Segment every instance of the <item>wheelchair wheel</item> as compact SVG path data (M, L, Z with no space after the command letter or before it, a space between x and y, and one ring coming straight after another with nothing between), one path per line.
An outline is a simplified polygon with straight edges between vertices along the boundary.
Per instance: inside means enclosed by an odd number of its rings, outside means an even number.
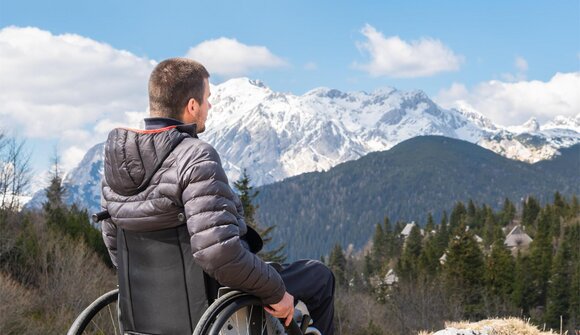
M99 335L107 335L111 334L118 335L122 335L118 321L118 289L116 289L106 293L97 299L83 311L81 313L76 319L67 333L67 335L80 335L84 334Z
M285 330L280 321L264 311L260 299L254 296L237 291L233 291L226 294L215 301L206 311L195 328L194 335L255 335L264 334L271 335L286 334Z

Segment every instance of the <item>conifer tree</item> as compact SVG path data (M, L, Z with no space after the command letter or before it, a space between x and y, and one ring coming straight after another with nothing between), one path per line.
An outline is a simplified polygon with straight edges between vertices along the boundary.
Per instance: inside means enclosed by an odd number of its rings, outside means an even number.
M447 214L444 210L442 217L438 232L437 232L435 244L436 250L440 257L443 255L447 248L449 243L450 233L449 228L447 222Z
M534 239L530 246L530 270L533 276L533 281L531 282L533 295L529 298L533 306L545 306L549 278L552 266L552 254L553 250L551 240L550 228L554 220L554 213L551 206L547 205L539 214L536 234Z
M512 202L507 198L505 198L504 203L502 209L500 213L500 222L499 222L502 227L509 225L514 218L516 213L516 209Z
M100 231L91 225L87 210L81 209L75 204L68 206L65 202L66 189L62 182L62 173L59 166L58 157L55 158L49 186L45 189L47 200L43 205L47 225L49 228L69 236L74 239L82 239L108 266L112 267L109 255Z
M472 199L469 199L469 200L467 208L466 216L465 221L466 219L466 224L472 229L477 227L476 217L477 213L477 209Z
M520 308L523 314L527 316L532 306L533 292L533 288L532 283L533 275L530 269L530 261L528 255L522 255L518 249L515 265L514 280L512 296L512 300L515 305Z
M405 225L404 225L402 221L397 221L395 225L394 230L395 235L399 236L402 231L403 230Z
M384 242L386 246L384 249L383 260L386 263L396 254L398 246L397 245L397 239L392 226L388 217L385 216L383 223Z
M551 328L558 328L560 324L560 317L567 321L569 316L570 296L570 289L571 269L573 265L571 262L570 240L565 238L558 251L554 259L550 279L550 284L548 289L547 304L545 321Z
M367 253L364 257L364 263L363 274L366 281L366 285L370 285L370 278L374 276L374 275L377 271L374 263L371 254Z
M569 302L568 314L569 318L568 325L569 333L572 334L575 330L580 329L580 249L577 245L578 241L580 241L580 223L577 221L571 225L565 236L568 241L570 248L570 263Z
M554 195L554 210L557 217L565 217L567 214L569 210L568 209L568 203L567 205L565 198L559 193L561 192L556 191Z
M452 234L456 234L457 229L465 218L467 212L465 207L463 203L458 201L452 211L450 218L450 225L449 229Z
M383 267L385 261L386 251L386 247L387 249L385 234L381 225L377 224L375 228L375 232L373 236L373 244L371 252L372 256L370 261L372 262L372 268L378 271Z
M235 187L239 193L239 197L243 207L245 223L258 232L264 242L264 246L272 242L272 238L270 235L275 227L275 225L264 227L266 228L261 227L256 218L255 215L258 206L254 205L253 201L259 193L259 191L255 191L253 186L251 186L251 180L245 168L241 176L234 184ZM284 254L285 244L283 244L278 247L268 251L263 250L258 253L259 256L266 261L269 261L281 263L285 260L286 256Z
M458 235L450 241L448 250L447 259L443 267L444 276L449 292L457 296L462 301L464 308L464 317L469 318L478 318L483 317L482 310L482 290L484 287L484 261L483 254L473 236L470 232L466 230L464 225L460 225L459 229L457 229Z
M432 215L430 211L428 214L427 223L425 227L425 229L426 235L430 235L435 229L435 223Z
M377 224L375 227L375 232L373 236L373 244L369 261L370 268L374 269L374 273L384 274L387 270L386 267L390 259L395 252L395 239L392 232L392 228L388 217L385 217L383 225Z
M66 217L66 206L64 202L64 198L66 190L62 182L62 174L59 163L59 157L55 154L53 161L53 167L50 174L50 180L49 185L45 190L47 200L43 203L43 207L46 217L47 226L56 226L64 224Z
M404 240L400 235L405 225L402 221L397 221L395 225L394 226L392 235L390 240L392 244L392 251L390 257L395 257L393 258L399 257L401 256Z
M576 195L573 195L570 208L570 213L569 217L574 217L578 215L580 215L580 203Z
M346 286L347 284L346 269L346 265L347 261L341 246L337 243L332 250L329 257L329 268L334 274L337 283L342 286Z
M496 225L495 218L491 209L492 208L487 208L486 213L487 211L484 224L484 231L483 235L484 243L487 247L493 244L495 238L496 232Z
M535 198L530 196L526 200L524 203L522 217L522 224L525 226L532 227L541 209L539 202Z
M486 285L488 294L499 298L502 303L507 303L510 299L513 291L514 279L514 271L515 262L509 250L505 246L502 238L496 238L492 246L491 254L487 257L485 273Z
M568 328L574 330L580 328L580 259L576 258L571 261L574 265L571 270L570 293L570 299L568 312L569 318L568 324Z
M412 229L409 235L405 241L402 253L398 265L398 273L400 277L406 280L412 280L417 278L419 261L419 256L421 255L422 243L422 238L421 234L420 229L416 224Z
M424 275L429 278L434 278L438 272L440 263L439 259L441 255L437 246L437 235L432 235L427 238L421 251L419 258L419 273Z

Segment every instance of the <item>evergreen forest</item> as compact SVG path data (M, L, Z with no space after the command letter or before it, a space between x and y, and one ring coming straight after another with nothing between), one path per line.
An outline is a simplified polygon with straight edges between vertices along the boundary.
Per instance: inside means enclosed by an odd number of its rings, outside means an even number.
M467 199L450 207L442 206L423 213L424 224L407 227L407 220L390 220L386 212L380 223L375 222L374 231L366 235L364 248L345 247L337 241L322 253L321 260L333 270L336 278L336 326L339 334L415 334L422 330L442 329L445 321L476 320L499 316L515 316L528 319L536 325L557 329L561 325L572 333L580 327L580 206L577 197L555 192L549 201L531 196L515 201L505 196L499 208ZM0 186L3 191L0 201L0 334L64 334L77 315L97 297L116 287L116 275L98 228L90 224L88 211L64 202L67 193L56 160L46 192L47 199L41 210L23 210L18 196L33 176L27 166L22 143L0 136L0 163L10 162L10 169L0 169ZM281 227L258 218L256 213L264 209L257 201L263 189L253 187L245 172L235 186L244 206L246 222L262 235L265 244L260 256L267 260L285 261L291 241L282 244L271 238ZM508 234L518 227L529 236L531 242L522 241L509 249L505 243ZM432 215L436 211L442 212L440 216Z
M386 217L382 223L376 225L371 241L363 251L345 250L337 243L326 260L335 274L338 284L337 302L339 326L344 334L413 334L420 330L435 330L443 328L443 320L467 320L476 321L489 318L514 316L526 319L542 328L558 330L562 328L572 335L580 328L580 207L577 196L567 199L556 191L552 202L542 205L536 198L528 197L523 203L521 212L508 198L497 212L486 204L477 205L473 201L457 202L449 214L444 213L440 222L435 222L431 214L427 213L425 227L414 225L403 234L406 225L403 221L392 222ZM532 239L531 244L519 239L512 248L506 246L507 234L518 227ZM366 328L361 330L347 320L365 320ZM354 303L358 308L352 309Z
M359 159L338 165L327 171L307 173L257 188L259 192L256 201L260 208L256 215L260 222L277 226L271 236L276 243L287 243L287 255L289 260L325 256L336 242L345 248L352 243L355 249L363 248L374 230L374 225L386 216L394 221L403 220L426 224L426 213L431 213L436 222L440 222L444 211L452 209L456 202L473 199L496 210L501 210L505 198L511 199L520 211L522 200L531 195L544 204L551 201L554 193L558 192L567 197L580 193L580 144L561 150L561 154L552 159L532 164L508 159L472 143L440 136L421 136L404 141L387 151L371 153Z

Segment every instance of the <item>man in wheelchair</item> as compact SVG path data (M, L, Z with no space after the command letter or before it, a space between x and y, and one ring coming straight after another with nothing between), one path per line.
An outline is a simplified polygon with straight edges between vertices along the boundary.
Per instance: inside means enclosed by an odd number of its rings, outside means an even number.
M218 154L213 147L198 138L197 134L203 132L210 107L209 72L200 64L189 59L175 58L160 62L150 75L149 88L150 118L145 119L146 130L118 128L111 131L106 142L104 174L102 185L102 206L111 216L102 223L103 237L114 265L118 268L119 284L119 317L123 329L136 333L161 334L191 333L205 309L216 297L217 288L222 285L247 292L259 298L268 313L289 323L294 311L294 298L302 300L309 309L316 328L324 334L333 334L333 309L334 277L328 268L318 261L304 260L283 266L278 271L255 255L262 245L260 236L245 224L241 202L230 187Z

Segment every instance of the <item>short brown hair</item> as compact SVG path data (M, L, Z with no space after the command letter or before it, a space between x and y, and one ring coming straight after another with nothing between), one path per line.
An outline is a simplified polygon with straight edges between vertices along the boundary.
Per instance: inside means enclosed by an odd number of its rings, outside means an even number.
M148 89L149 95L150 116L168 117L180 120L182 116L183 109L191 98L195 99L199 104L203 104L204 84L204 79L209 78L209 73L202 64L187 58L172 58L163 61L156 66L150 76Z

